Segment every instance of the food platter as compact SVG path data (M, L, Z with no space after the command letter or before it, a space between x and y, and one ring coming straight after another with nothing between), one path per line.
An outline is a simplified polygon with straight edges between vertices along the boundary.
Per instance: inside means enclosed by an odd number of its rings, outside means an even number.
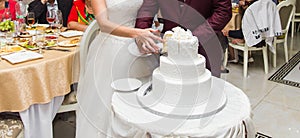
M69 43L69 41L62 41L58 43L58 46L65 47L73 47L78 45L78 43L74 43L74 44Z
M24 51L26 50L22 47L15 45L13 46L2 46L0 49L0 55L2 55L0 56L5 55L16 52Z
M58 38L58 36L57 35L53 35L47 34L46 36L45 34L45 39L48 40L57 40Z
M25 42L21 42L17 43L20 44L18 45L25 48L29 50L36 50L39 48L35 45L30 43L30 41L23 41Z
M78 38L76 38L74 39L62 41L58 43L58 46L65 47L73 47L79 45L79 43L80 39Z
M44 30L48 27L50 26L47 24L36 24L31 27L27 26L27 28L26 26L27 30Z

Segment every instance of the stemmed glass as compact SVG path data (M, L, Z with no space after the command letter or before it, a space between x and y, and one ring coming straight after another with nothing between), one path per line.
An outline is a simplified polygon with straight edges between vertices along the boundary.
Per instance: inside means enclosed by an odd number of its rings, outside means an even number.
M63 18L62 13L59 9L58 11L57 9L56 14L57 15L56 18L55 22L54 22L57 29L57 39L61 31L61 29L63 25Z
M37 45L39 49L38 53L42 54L43 53L42 48L44 48L45 42L45 36L43 31L42 31L36 35L36 39L35 40Z
M56 13L57 16L56 17L55 23L57 28L60 29L62 28L63 24L63 16L61 11L59 10L57 10Z
M46 14L46 19L50 25L52 31L52 25L54 22L56 17L56 13L54 9L50 9L52 10L48 10Z
M35 13L33 12L28 12L27 18L27 22L30 27L31 29L32 27L32 26L35 22Z

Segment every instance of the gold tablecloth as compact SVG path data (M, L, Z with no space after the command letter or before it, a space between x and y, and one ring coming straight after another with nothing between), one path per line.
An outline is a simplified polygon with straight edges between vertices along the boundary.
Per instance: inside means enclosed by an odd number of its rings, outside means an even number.
M70 85L78 80L79 68L79 47L68 47L72 52L66 52L51 50L44 50L43 59L39 59L13 65L8 62L4 60L0 60L0 112L9 111L14 112L18 112L26 110L30 105L37 104L41 104L50 102L53 97L65 95L70 92Z

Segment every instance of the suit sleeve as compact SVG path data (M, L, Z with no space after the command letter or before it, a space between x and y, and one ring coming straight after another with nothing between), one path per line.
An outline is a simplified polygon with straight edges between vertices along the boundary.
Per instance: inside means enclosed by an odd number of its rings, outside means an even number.
M226 25L230 20L232 15L232 11L231 0L214 0L213 7L212 11L214 11L211 17L207 18L206 23L204 23L197 27L193 32L193 33L196 37L197 35L199 40L203 42L211 38L214 33L214 31L221 31ZM212 28L213 30L210 29Z
M44 13L45 10L47 10L47 8L46 4L41 3L41 1L39 0L35 0L33 1L29 4L28 11L29 12L33 12L35 13L35 17L36 19L40 19L43 14L41 13Z
M157 0L144 0L142 5L138 12L135 26L137 28L143 28L141 29L147 28L151 28L153 21L154 16L158 11L158 4Z

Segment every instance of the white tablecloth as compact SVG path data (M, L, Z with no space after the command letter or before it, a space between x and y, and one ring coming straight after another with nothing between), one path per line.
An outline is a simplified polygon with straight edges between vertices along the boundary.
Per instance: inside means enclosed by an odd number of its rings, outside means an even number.
M126 124L130 126L134 126L142 131L150 132L152 136L157 137L167 136L196 137L203 137L226 138L224 137L232 138L239 137L243 138L246 137L250 138L255 137L255 129L250 117L251 113L251 108L250 103L248 98L241 90L229 83L221 79L213 77L213 83L217 83L224 84L224 92L227 98L227 102L225 108L219 112L212 116L199 119L185 120L181 120L169 118L165 118L151 113L145 110L138 104L136 94L135 92L127 93L117 92L113 95L112 104L113 108L115 112L115 117L120 124Z
M24 127L24 138L53 138L53 135L52 122L62 103L64 99L64 96L60 96L53 98L49 103L43 104L35 104L30 106L27 110L20 112L19 113L23 123Z

